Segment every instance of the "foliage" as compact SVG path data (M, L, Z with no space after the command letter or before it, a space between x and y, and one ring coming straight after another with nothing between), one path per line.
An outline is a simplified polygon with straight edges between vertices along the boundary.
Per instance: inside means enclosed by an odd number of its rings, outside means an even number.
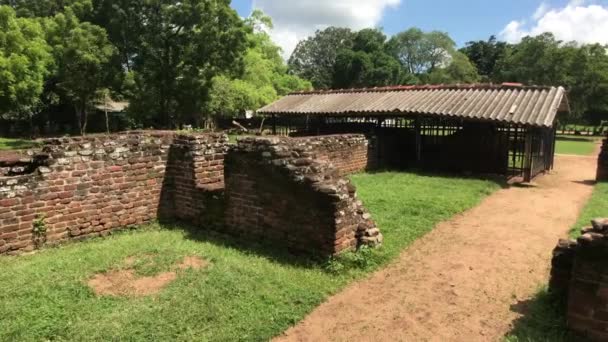
M131 110L140 117L157 126L168 127L180 126L185 123L194 123L199 117L211 86L213 77L224 72L230 74L240 70L246 39L246 31L242 21L230 6L228 0L193 0L175 1L146 1L139 9L136 25L141 43L136 48L132 66L135 84Z
M63 12L68 7L72 9L78 16L80 18L84 17L89 14L92 9L92 0L0 0L0 4L12 6L20 17L51 17Z
M333 84L333 73L336 60L340 51L352 49L355 34L350 29L346 28L329 27L328 29L316 31L315 35L299 42L288 62L290 73L298 76L311 82L315 89L329 89Z
M589 45L579 45L575 43L565 43L556 39L552 34L547 33L534 37L524 37L522 42L509 48L504 56L497 64L495 80L499 82L507 81L541 85L566 86L569 91L570 105L572 112L572 117L563 118L567 121L580 121L585 113L591 111L608 112L608 101L604 95L608 90L608 56L606 52L606 47L597 44Z
M437 31L425 32L417 28L411 28L393 36L388 43L388 51L399 60L406 71L417 78L423 83L447 84L454 83L475 83L479 78L476 67L469 61L467 56L457 51L455 47L455 43L447 33Z
M294 75L287 74L287 67L281 56L281 50L271 39L267 32L273 27L272 20L258 10L245 20L246 25L250 32L247 36L248 48L243 59L243 71L239 78L230 78L227 74L214 77L210 92L207 110L210 114L225 116L231 116L242 114L247 110L254 110L270 103L279 97L297 90L307 90L312 88L310 82L305 81Z
M78 125L81 134L85 135L90 107L95 100L96 93L107 84L107 76L106 71L109 63L115 52L115 48L109 41L104 29L88 22L80 22L71 9L67 8L66 12L58 14L53 18L46 21L48 40L53 47L57 67L56 80L58 88L66 99L74 106Z
M465 47L460 50L460 52L466 55L473 64L477 67L479 74L483 77L484 81L490 81L497 72L496 67L498 63L505 55L508 48L508 44L497 40L495 36L491 36L487 41L473 41L467 42Z
M0 6L0 117L10 116L20 118L27 118L32 114L32 109L38 105L44 87L45 77L50 73L49 69L53 61L49 46L46 42L41 25L33 19L17 18L13 9L7 6Z
M105 239L67 245L61 248L43 250L39 254L14 258L0 258L0 282L3 286L0 296L0 304L7 319L0 320L0 340L213 340L220 341L243 340L269 340L300 320L327 297L395 257L414 240L433 228L435 224L478 203L483 197L497 188L496 184L483 180L419 176L412 174L383 173L358 175L353 177L362 197L387 237L381 250L366 250L360 255L352 254L340 259L341 269L333 273L321 265L299 261L264 248L248 249L227 240L216 240L196 229L197 236L177 227L154 225L146 230L113 235ZM159 265L155 268L135 263L136 272L143 274L167 271L174 262L186 256L200 256L211 263L205 270L185 272L159 294L150 298L131 297L97 298L87 286L86 281L95 274L120 267L128 257L151 256Z
M397 84L401 83L403 78L401 68L398 61L385 52L386 37L381 31L374 29L365 29L356 33L353 39L353 44L352 49L344 49L339 52L336 57L333 73L333 88L345 88L379 86L384 86Z

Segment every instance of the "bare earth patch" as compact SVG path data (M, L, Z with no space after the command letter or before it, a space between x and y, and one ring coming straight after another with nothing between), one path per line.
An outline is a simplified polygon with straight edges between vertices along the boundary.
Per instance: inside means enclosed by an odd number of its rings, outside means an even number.
M556 160L556 169L549 174L539 177L530 187L514 186L499 191L485 199L479 206L438 225L434 230L413 244L393 264L362 281L355 283L320 306L301 322L278 337L278 341L499 341L511 330L514 322L525 313L526 304L534 295L540 286L547 283L552 250L559 238L563 238L577 219L581 208L592 194L597 157L558 156Z
M165 272L152 276L148 276L138 277L133 269L115 270L96 275L88 281L89 288L90 286L98 296L150 296L158 293L169 284L176 279L178 275L176 271L190 269L199 270L207 266L208 262L201 258L196 256L189 256L184 258L182 262L174 266L172 271ZM126 266L132 266L136 261L135 257L130 257L125 260Z

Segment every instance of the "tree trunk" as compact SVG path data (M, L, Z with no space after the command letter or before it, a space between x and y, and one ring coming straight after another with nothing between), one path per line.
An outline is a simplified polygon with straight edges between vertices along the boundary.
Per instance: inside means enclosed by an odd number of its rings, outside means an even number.
M86 131L88 120L88 112L85 104L84 106L83 104L83 125L81 129L81 135L84 136L86 135Z
M109 136L110 132L109 124L108 109L107 111L108 105L108 98L106 95L105 102L105 106L104 110L105 114L106 130L106 132Z

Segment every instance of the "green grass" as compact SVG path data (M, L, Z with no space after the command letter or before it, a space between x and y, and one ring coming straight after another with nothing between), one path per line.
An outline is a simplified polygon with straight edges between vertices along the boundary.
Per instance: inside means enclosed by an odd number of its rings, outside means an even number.
M0 137L0 150L13 150L26 149L31 148L36 146L35 142L31 140L18 139L14 139L4 138Z
M570 334L566 328L565 313L565 303L563 297L550 293L546 287L539 290L537 294L532 300L521 304L519 308L513 308L523 314L521 318L514 322L514 329L506 336L505 341L510 342L557 342L576 341L575 337Z
M556 154L581 155L592 155L595 149L595 145L598 138L575 136L558 136L556 142Z
M570 232L570 236L573 238L580 236L580 231L582 228L590 226L590 220L597 218L603 218L608 217L608 182L600 182L595 187L591 198L585 206L577 222Z
M0 340L12 341L69 340L267 340L296 323L331 294L389 261L413 241L432 229L435 224L473 206L499 187L496 183L484 180L421 176L413 174L379 173L352 176L361 196L379 224L385 236L385 245L379 249L350 254L323 264L300 262L261 247L250 249L236 246L228 241L210 239L205 235L194 235L179 227L152 225L145 229L117 234L109 238L70 244L28 256L0 258L0 316ZM87 279L99 272L124 267L125 259L131 256L143 258L143 262L135 264L137 273L149 275L167 270L183 256L200 256L212 264L202 271L186 271L159 294L151 297L96 297L86 285ZM149 265L150 255L154 255L155 267Z

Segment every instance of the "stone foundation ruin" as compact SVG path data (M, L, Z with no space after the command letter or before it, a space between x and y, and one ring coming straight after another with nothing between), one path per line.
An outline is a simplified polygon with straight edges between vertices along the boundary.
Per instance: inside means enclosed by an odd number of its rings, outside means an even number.
M597 219L592 221L592 227L582 229L582 236L575 241L561 240L553 253L550 287L551 291L567 296L567 321L569 329L581 335L594 341L608 341L608 219Z
M382 236L356 195L354 186L342 175L365 170L369 165L368 143L364 135L347 135L304 138L245 138L237 145L229 145L227 136L220 134L181 134L159 131L145 131L110 135L50 139L43 141L43 146L31 159L0 163L0 253L13 254L30 251L42 245L106 235L117 229L133 227L160 219L177 219L200 228L234 236L240 239L266 243L298 253L321 255L332 255L364 245L376 245L382 242Z

